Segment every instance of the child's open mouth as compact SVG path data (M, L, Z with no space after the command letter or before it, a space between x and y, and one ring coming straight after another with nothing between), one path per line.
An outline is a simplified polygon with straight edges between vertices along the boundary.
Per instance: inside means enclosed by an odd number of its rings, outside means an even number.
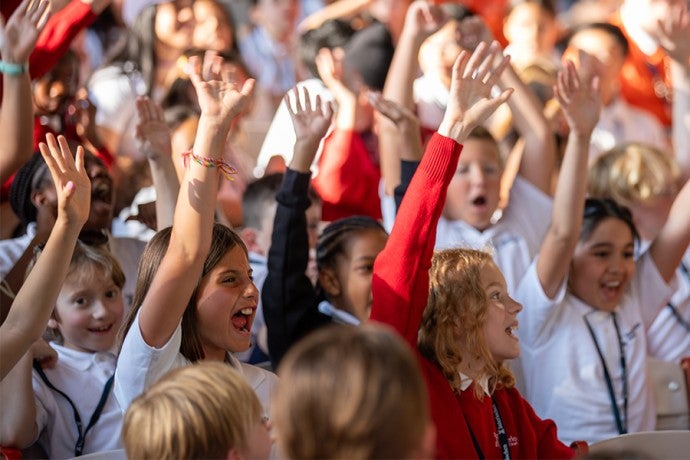
M477 206L482 206L486 205L487 200L486 199L484 196L479 196L472 200L472 205Z
M112 328L113 326L111 323L110 325L104 326L97 328L88 328L89 332L100 334L104 334L109 332Z
M241 332L246 333L250 332L251 325L250 324L250 320L255 310L251 307L247 307L242 309L233 315L231 319L233 326Z

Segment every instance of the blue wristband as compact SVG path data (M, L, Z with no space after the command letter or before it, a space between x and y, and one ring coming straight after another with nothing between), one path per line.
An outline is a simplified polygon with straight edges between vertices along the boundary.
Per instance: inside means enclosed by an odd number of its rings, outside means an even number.
M19 64L0 61L0 73L5 74L12 76L16 76L24 74L28 71L28 63Z

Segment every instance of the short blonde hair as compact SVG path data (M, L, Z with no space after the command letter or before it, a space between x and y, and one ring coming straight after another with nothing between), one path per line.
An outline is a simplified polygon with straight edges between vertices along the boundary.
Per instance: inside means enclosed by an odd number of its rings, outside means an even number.
M644 204L657 197L677 190L677 182L680 176L680 170L674 158L658 149L639 143L629 143L615 147L601 155L590 167L588 177L588 194L594 198L610 198L622 204Z
M411 350L396 334L380 325L368 324L360 327L336 325L325 328L312 334L299 343L287 353L279 368L280 383L274 401L273 420L276 431L278 448L285 457L292 459L310 459L343 458L352 459L405 458L421 446L430 421L426 391L420 370Z
M430 289L427 304L419 331L418 342L419 351L428 359L438 364L453 389L457 392L461 392L461 382L457 367L465 359L480 359L484 364L484 369L477 377L478 381L484 376L488 377L490 390L502 387L508 388L514 386L515 380L509 369L503 364L495 361L484 340L483 327L488 315L489 300L481 282L481 273L485 266L495 263L489 253L477 250L459 248L435 252L430 271ZM475 393L481 400L483 393L481 388L476 384ZM472 356L463 356L463 351L467 353Z
M122 435L127 457L133 459L198 459L225 458L230 449L246 447L250 428L262 420L262 407L257 397L242 375L227 364L216 362L200 362L195 364L173 370L135 399L128 409L123 420Z

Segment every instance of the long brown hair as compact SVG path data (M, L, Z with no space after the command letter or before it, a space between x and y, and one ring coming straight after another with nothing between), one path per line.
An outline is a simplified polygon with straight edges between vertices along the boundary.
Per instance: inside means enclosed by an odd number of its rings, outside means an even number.
M481 282L481 272L487 264L494 264L492 257L487 252L476 250L460 248L440 251L434 254L430 271L430 290L418 337L418 346L422 355L439 366L455 391L461 391L461 380L457 368L463 360L480 360L485 364L477 378L488 377L490 392L501 387L511 388L515 382L513 375L504 364L495 361L484 339L483 327L488 315L489 300ZM480 399L483 393L479 385L475 385L475 393Z
M198 321L196 308L197 296L197 291L202 278L212 270L228 252L236 246L240 246L246 255L248 250L240 237L231 229L221 224L216 223L213 228L212 241L209 253L205 259L201 275L197 281L195 289L189 301L182 318L182 335L180 351L185 358L192 362L200 361L205 358L198 326ZM137 281L131 309L119 333L118 339L120 348L140 308L169 245L172 227L168 227L156 233L146 246L140 260L137 276Z

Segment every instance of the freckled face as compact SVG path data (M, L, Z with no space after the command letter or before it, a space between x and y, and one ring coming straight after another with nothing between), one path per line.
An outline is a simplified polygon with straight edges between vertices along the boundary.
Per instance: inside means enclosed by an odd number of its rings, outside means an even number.
M519 357L520 349L517 334L518 321L516 316L522 309L522 305L511 298L508 293L504 277L498 268L494 263L490 262L485 264L481 274L481 281L489 301L488 313L486 321L483 326L484 337L486 344L494 359L498 363Z

